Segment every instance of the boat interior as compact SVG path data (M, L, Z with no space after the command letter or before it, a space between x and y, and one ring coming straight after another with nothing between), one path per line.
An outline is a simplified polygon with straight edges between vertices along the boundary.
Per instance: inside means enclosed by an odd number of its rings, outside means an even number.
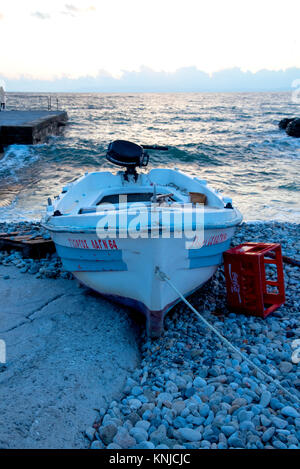
M58 197L56 207L61 214L85 215L99 211L106 205L111 204L120 209L131 204L140 203L147 205L155 203L161 206L169 206L190 203L195 204L199 203L205 205L205 209L216 209L232 208L230 198L228 207L226 200L219 193L208 187L206 181L191 177L176 169L162 168L153 169L146 173L137 173L135 168L145 166L149 163L142 148L127 141L117 141L110 144L106 159L117 165L124 167L126 171L120 171L116 174L109 172L97 172L89 173L63 189L63 195Z

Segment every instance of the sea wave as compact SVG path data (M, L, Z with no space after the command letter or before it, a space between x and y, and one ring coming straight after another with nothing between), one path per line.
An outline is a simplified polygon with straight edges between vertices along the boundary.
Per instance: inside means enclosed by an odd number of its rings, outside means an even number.
M6 149L3 157L0 162L0 177L6 177L14 179L15 181L19 180L19 172L25 167L29 166L38 160L39 156L36 148L28 145L11 145Z
M300 173L300 139L288 137L285 132L278 129L278 122L283 117L291 116L293 109L289 93L246 93L138 94L59 94L59 105L69 113L69 123L63 136L49 139L48 145L37 146L11 145L0 162L1 196L6 205L0 211L0 219L18 217L36 218L42 213L46 198L55 196L65 184L88 171L116 170L105 158L106 149L111 141L118 139L128 140L141 144L155 144L169 146L169 152L150 152L149 169L156 167L178 168L191 175L206 179L211 186L229 195L248 221L257 219L266 220L293 221L300 220L296 194L300 190L296 175ZM17 107L18 94L13 101Z

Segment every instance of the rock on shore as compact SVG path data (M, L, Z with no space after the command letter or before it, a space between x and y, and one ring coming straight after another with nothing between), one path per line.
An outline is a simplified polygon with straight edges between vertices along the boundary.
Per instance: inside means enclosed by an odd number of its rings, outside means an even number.
M285 130L287 128L288 124L294 120L294 118L285 118L281 120L278 125L280 129Z
M300 137L300 119L298 118L284 118L278 124L280 129L286 130L287 135L295 137Z
M300 410L298 405L255 371L238 355L228 350L211 331L207 330L187 308L181 303L166 317L164 336L157 340L143 338L141 366L128 378L121 399L110 403L108 409L100 411L96 424L97 430L91 448L101 448L212 449L242 448L251 449L286 448L293 449L300 448ZM220 268L212 280L190 298L191 303L226 337L258 366L294 394L299 396L300 386L300 368L292 360L292 344L294 339L300 338L299 268L285 264L286 304L266 319L234 314L228 311L225 301L224 269ZM236 245L244 241L281 242L284 255L299 258L300 250L298 235L299 225L274 223L242 224L233 240Z
M7 265L14 265L19 269L21 273L28 273L35 276L37 278L54 278L71 279L73 278L72 274L64 271L60 260L56 253L52 254L48 254L42 259L34 259L23 257L22 252L16 250L12 250L8 252L0 251L0 264ZM17 223L0 223L0 231L9 234L15 232L19 232L20 235L25 234L30 235L32 240L33 239L41 235L44 239L50 239L49 233L41 227L40 223L24 222Z
M286 133L290 136L296 137L300 137L300 118L295 118L287 125L286 129Z
M153 449L182 448L191 449L196 448L217 449L236 448L259 449L265 448L292 449L300 448L300 406L290 399L272 383L267 382L238 355L227 349L212 332L204 327L187 307L180 303L168 315L165 322L165 332L159 340L151 340L141 336L141 364L128 376L120 399L109 402L99 410L96 421L86 428L86 438L92 449L148 448ZM292 362L293 341L300 338L299 267L285 264L286 304L265 319L231 313L226 306L225 285L223 267L219 268L215 276L199 291L190 298L191 303L215 327L258 366L292 393L299 396L300 386L300 365ZM234 246L246 241L281 243L284 256L300 258L299 226L291 223L270 222L254 224L241 224L233 240ZM27 272L36 277L45 278L51 271L54 277L64 276L60 262L55 254L40 261L26 260L18 253L1 253L0 262L5 266L15 265L23 272ZM15 230L15 226L7 225L7 229Z

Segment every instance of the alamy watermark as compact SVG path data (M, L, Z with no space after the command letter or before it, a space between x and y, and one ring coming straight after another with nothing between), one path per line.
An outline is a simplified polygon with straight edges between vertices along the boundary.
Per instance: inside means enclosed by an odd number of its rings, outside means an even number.
M296 104L300 104L300 78L293 80L293 81L291 85L292 88L294 88L296 89L292 91L292 102Z
M127 196L122 194L119 198L119 204L106 203L98 206L97 211L103 214L97 224L96 230L98 238L130 238L134 239L141 238L186 238L186 249L198 249L202 247L204 242L204 204L196 203L197 204L188 203L184 204L176 203L169 204L164 201L161 203L157 202L147 203L139 202L127 203Z
M0 339L0 364L5 364L6 362L6 345L5 341Z

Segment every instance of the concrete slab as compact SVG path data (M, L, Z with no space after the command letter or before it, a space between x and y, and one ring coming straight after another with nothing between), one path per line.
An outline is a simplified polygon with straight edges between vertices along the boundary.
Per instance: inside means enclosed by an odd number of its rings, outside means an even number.
M50 111L36 110L34 111L10 111L0 112L0 126L19 126L30 125L28 126L34 125L37 120L46 119L54 117L59 116L64 113L60 111Z
M14 267L0 266L0 338L6 342L7 354L6 366L0 365L0 448L83 448L89 446L84 434L85 429L92 425L97 415L96 409L103 407L119 395L128 374L137 366L139 359L138 343L139 327L130 317L130 311L108 302L84 288L78 288L76 281L57 279L38 279L28 274L22 274ZM6 275L11 277L7 280L3 280Z
M33 144L40 143L46 140L49 135L58 135L66 124L68 117L67 113L64 111L46 111L39 110L35 111L10 111L0 112L0 149L7 145L18 144Z

